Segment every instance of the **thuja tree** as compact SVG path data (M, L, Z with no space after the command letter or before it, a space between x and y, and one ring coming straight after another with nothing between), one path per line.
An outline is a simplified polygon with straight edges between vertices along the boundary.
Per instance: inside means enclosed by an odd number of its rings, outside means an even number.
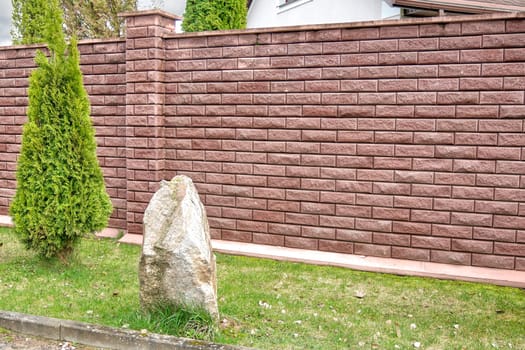
M118 37L123 35L124 27L124 18L119 16L119 13L130 11L135 11L137 8L137 0L60 0L64 13L65 31L68 36L75 36L79 39L92 38L101 38Z
M246 26L247 10L247 4L246 0L187 0L182 27L185 32L192 32L213 30L244 29Z
M59 5L63 8L64 29L68 37L75 36L80 39L93 38L102 38L117 37L122 35L124 30L124 18L117 15L122 12L133 11L137 10L137 0L60 0ZM41 43L45 42L45 36L42 30L45 26L47 19L45 15L45 9L48 5L49 0L11 0L13 8L12 15L12 24L11 35L14 44L28 44Z
M47 257L58 257L63 260L67 260L75 245L83 235L102 229L106 226L112 207L106 191L102 174L96 156L96 144L94 136L94 129L91 123L89 99L83 85L79 62L79 55L75 38L67 46L62 29L62 20L57 0L46 0L49 5L45 10L48 21L43 29L49 50L49 58L40 51L36 56L37 69L34 70L29 79L29 93L28 120L23 129L21 153L19 158L16 176L17 188L10 210L14 223L14 230L28 249L34 249L41 255Z
M13 8L12 13L12 26L11 33L13 44L28 44L43 43L45 40L45 34L42 28L45 28L49 18L45 17L50 13L45 9L49 7L48 0L11 0Z

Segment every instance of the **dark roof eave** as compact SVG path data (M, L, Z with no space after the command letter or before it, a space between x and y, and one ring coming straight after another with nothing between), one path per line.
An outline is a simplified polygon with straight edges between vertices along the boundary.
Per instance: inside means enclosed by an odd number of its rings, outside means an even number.
M454 12L470 13L474 14L496 12L520 12L525 11L525 6L521 6L509 4L506 2L492 2L468 0L386 0L391 6L408 7L427 9L432 9L436 10L441 9Z

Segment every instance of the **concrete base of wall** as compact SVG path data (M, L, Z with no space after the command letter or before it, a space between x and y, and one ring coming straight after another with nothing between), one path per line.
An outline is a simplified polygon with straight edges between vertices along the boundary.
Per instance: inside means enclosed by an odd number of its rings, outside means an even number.
M272 259L277 260L307 263L311 264L343 267L357 270L413 276L487 283L505 286L525 288L525 272L519 271L436 263L384 258L298 249L219 240L212 240L213 249L220 253ZM126 234L121 238L119 242L142 245L142 235Z
M11 217L7 216L0 215L0 227L12 227L13 225L13 223Z
M272 259L277 260L307 263L311 264L335 266L365 271L396 274L401 275L426 277L477 282L516 287L525 288L525 272L521 271L499 269L456 265L396 259L364 256L280 247L219 240L212 240L213 249L220 253ZM142 245L142 235L132 234L126 234L118 241L122 243ZM120 230L108 228L96 235L100 237L118 237ZM0 216L0 226L12 226L11 218L7 216Z
M428 277L443 279L459 280L525 288L525 272L518 271L467 266L415 261L387 258L383 258L336 253L307 250L225 241L213 240L212 244L215 251L227 254L231 254L273 259L322 265L336 266L358 270L402 275Z

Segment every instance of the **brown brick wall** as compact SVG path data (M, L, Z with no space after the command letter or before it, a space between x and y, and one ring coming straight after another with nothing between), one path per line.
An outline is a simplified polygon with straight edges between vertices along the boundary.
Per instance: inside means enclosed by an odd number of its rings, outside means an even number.
M92 121L96 129L99 161L105 176L107 189L112 199L114 210L110 223L113 227L126 227L126 143L125 135L126 113L126 79L125 40L93 40L80 42L81 64L86 90L90 96ZM7 215L10 201L14 195L16 186L15 175L17 155L20 149L22 126L26 120L28 76L35 67L34 56L37 49L44 49L38 45L27 47L16 46L10 47L0 47L0 215Z
M127 16L128 36L125 42L82 43L81 51L87 89L91 96L101 161L116 209L111 223L132 233L141 233L142 213L161 179L184 173L194 178L206 207L214 238L292 247L425 261L525 270L525 95L525 15L495 15L396 22L383 22L236 32L174 35L169 33L174 18L161 13L149 12ZM26 75L33 63L26 49L0 49L1 142L0 181L0 211L5 213L14 189L14 170L24 112ZM12 74L23 74L14 80L6 77ZM6 84L21 84L23 90Z

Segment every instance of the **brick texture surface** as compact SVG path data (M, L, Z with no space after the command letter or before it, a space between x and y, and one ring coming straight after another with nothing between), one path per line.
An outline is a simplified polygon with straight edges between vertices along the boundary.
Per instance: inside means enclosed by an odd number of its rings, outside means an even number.
M135 233L142 233L142 214L159 181L181 173L192 177L207 208L213 238L282 246L424 261L524 270L525 248L525 103L524 15L492 15L472 23L467 18L398 22L324 27L225 32L203 35L170 33L173 21L163 13L130 14L126 19L128 31L125 39L82 42L79 46L85 84L91 98L93 122L96 129L99 158L115 208L110 225ZM16 186L15 172L27 102L27 78L33 68L34 47L0 47L0 214L6 214Z
M83 73L85 87L90 97L92 122L95 127L99 161L105 177L107 190L111 197L115 209L109 223L114 227L125 227L126 223L126 96L126 79L125 40L96 40L88 42L81 42L78 47L81 54L81 69ZM26 119L28 100L27 96L28 78L35 66L33 58L37 50L43 50L43 47L16 47L0 47L0 200L0 214L4 215L8 214L8 207L16 187L15 173L18 154L20 150L22 127Z

